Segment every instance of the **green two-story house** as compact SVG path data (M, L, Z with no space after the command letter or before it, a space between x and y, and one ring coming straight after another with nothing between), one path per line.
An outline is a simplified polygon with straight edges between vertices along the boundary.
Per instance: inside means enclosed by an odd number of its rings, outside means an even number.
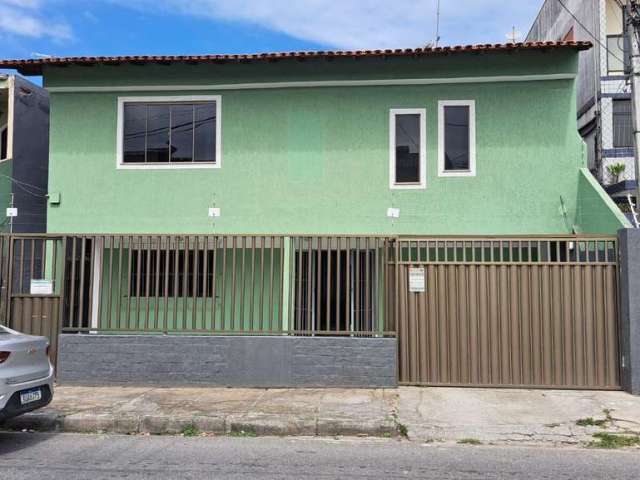
M0 68L16 68L25 75L42 75L51 97L51 127L48 232L158 233L361 233L452 235L593 233L614 231L626 222L595 186L585 167L584 146L575 131L575 79L579 52L587 44L559 43L515 47L493 46L391 51L154 57L59 58L0 62Z
M42 75L52 103L47 224L49 244L16 243L17 261L26 262L22 251L44 252L41 273L20 274L18 291L32 278L51 277L53 285L39 284L55 302L64 331L118 333L238 333L282 335L362 337L398 337L399 378L403 383L617 387L615 233L630 224L587 170L585 147L575 127L578 53L591 45L585 42L536 43L375 51L277 53L230 55L54 58L0 61L0 68L13 68L25 75ZM296 350L268 348L242 356L264 366L275 360L267 355ZM144 379L163 361L134 362L93 375L108 376L144 363ZM370 365L344 373L340 385L370 377ZM63 371L81 377L86 362L72 358ZM290 365L321 366L326 354L309 361L278 360ZM573 340L576 346L562 363L566 350L550 348ZM251 380L240 384L283 385L292 382ZM392 365L378 385L390 384L396 368ZM299 374L299 385L326 384ZM109 336L92 335L81 341L110 342ZM360 358L359 353L339 362L339 369ZM583 308L593 323L582 326ZM27 295L14 302L33 302Z

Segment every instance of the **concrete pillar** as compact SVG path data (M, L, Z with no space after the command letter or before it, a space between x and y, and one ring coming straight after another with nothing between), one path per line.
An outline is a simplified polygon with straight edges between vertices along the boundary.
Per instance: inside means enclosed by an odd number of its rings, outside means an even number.
M635 395L640 395L640 229L629 229L621 229L618 235L619 239L620 265L620 341L622 364L622 386L626 391Z

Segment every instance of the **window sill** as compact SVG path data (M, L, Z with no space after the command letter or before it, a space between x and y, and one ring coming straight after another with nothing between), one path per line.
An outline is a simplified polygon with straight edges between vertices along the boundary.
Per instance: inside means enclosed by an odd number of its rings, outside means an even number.
M214 163L212 162L196 162L192 163L133 163L129 164L119 163L117 167L118 169L129 170L141 170L148 169L146 170L162 169L169 170L174 169L178 170L183 169L216 169L221 167L219 162Z
M458 171L440 171L438 174L439 177L473 177L477 176L475 171L467 170L460 170Z
M390 186L391 189L426 189L426 184L422 183L395 183L391 185Z

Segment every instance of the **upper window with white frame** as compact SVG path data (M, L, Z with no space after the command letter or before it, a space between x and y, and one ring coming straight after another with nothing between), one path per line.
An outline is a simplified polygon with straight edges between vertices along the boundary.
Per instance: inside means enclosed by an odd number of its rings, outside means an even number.
M118 114L118 168L193 168L220 167L220 96L192 96L190 97L119 97Z
M439 142L438 149L438 168L440 176L475 176L476 172L475 121L475 100L461 100L459 101L440 101L438 117Z
M390 188L397 189L413 189L426 187L426 109L390 109Z

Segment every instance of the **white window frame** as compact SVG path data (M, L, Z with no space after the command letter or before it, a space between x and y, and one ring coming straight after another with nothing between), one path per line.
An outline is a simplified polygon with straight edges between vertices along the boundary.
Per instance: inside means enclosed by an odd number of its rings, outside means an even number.
M9 132L8 123L4 123L6 124L0 124L0 152L2 149L2 137L1 133L5 130L7 131L7 143L6 150L7 154L6 158L0 158L0 162L3 162L10 159L11 157L12 152L10 150L11 141L9 137Z
M476 123L475 100L443 100L438 102L438 177L476 177ZM444 111L447 106L465 106L469 107L469 170L445 170L445 121Z
M216 169L221 168L222 162L222 127L221 106L222 100L221 95L188 95L186 96L132 96L118 97L117 102L117 129L116 152L116 165L117 169L129 170L144 169ZM181 162L171 163L167 162L159 163L123 163L123 157L124 121L124 107L126 103L152 103L189 102L207 102L205 101L215 102L216 108L216 148L215 152L216 162L199 162L187 163Z
M393 108L389 110L389 185L390 189L404 189L408 190L417 189L426 189L426 184L427 153L426 144L427 140L426 125L426 108ZM419 160L420 180L416 183L396 183L396 144L395 117L402 114L414 114L419 115L420 127L420 145Z

